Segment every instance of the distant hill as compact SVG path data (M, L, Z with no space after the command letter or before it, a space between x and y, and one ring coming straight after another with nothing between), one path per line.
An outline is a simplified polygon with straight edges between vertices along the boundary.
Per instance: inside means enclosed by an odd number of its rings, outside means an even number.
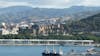
M86 18L85 18L79 21L84 23L88 26L85 27L88 27L89 30L94 31L100 31L100 13L97 14Z
M80 20L81 18L85 18L92 15L99 13L100 9L100 7L91 7L77 6L73 6L69 8L61 9L46 8L35 8L24 6L12 6L14 7L0 8L0 22L19 22L25 20L25 21L29 21L30 23L30 21L39 20L45 19L56 18L56 17L60 18L67 19L67 17L70 17L70 19L75 20Z
M67 29L69 29L69 32L100 32L100 13L90 16L87 17L79 20L77 21L72 21L71 24L69 20L68 22L70 23L67 23Z

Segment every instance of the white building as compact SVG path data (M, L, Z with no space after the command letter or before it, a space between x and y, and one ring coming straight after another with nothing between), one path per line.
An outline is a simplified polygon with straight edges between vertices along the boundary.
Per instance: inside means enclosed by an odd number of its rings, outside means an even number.
M14 34L18 34L18 30L20 30L16 27L14 28L12 30L10 29L11 30L7 29L2 28L2 35Z
M2 35L7 35L11 33L6 29L2 28Z

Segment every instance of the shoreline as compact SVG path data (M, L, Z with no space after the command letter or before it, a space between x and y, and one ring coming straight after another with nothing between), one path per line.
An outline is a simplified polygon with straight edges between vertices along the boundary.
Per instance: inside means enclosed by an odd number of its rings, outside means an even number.
M31 46L38 45L39 46L44 45L42 46L49 45L54 45L67 46L96 46L100 47L100 44L94 43L94 41L92 40L59 40L47 39L49 40L41 39L0 39L0 47L1 45L8 46Z
M35 44L0 44L0 46L62 46L58 44L39 44L41 45ZM63 45L63 46L69 46L78 47L78 46L83 47L92 47L90 46L96 47L100 47L100 44L99 45L99 46L98 46L94 44L92 45Z

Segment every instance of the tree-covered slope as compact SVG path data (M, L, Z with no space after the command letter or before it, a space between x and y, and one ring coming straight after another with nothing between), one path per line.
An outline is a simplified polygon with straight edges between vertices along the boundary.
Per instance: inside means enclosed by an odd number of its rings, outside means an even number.
M39 20L46 19L54 18L58 17L59 18L68 19L68 16L70 19L77 20L78 20L82 18L86 18L87 17L95 14L99 12L97 11L100 11L100 7L90 7L78 6L74 6L69 8L61 9L46 8L35 8L24 6L12 6L14 7L0 8L0 21L3 22L19 22L24 20L27 21Z

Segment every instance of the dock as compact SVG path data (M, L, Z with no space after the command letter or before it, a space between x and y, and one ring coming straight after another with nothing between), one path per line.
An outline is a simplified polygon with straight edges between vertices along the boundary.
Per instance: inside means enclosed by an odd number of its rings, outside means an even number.
M47 39L0 39L0 45L69 45L82 46L93 46L94 44L93 45L94 41L92 40L57 40L49 39L51 40Z

